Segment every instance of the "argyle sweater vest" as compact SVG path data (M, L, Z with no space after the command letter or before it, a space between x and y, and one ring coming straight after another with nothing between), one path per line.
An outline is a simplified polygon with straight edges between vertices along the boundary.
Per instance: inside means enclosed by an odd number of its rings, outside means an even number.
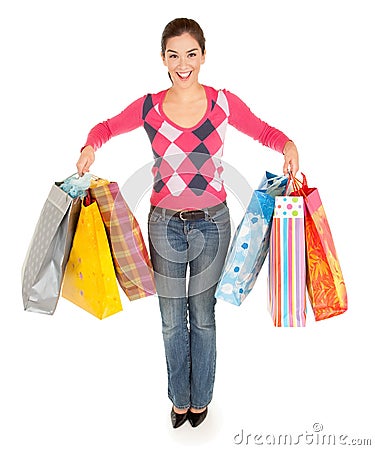
M142 117L145 129L150 140L154 157L153 173L154 181L151 204L174 209L198 209L215 205L225 200L226 195L222 177L222 159L224 140L229 113L227 100L223 91L218 91L217 98L210 101L205 116L194 128L182 128L168 120L162 112L157 96L147 95L144 101Z

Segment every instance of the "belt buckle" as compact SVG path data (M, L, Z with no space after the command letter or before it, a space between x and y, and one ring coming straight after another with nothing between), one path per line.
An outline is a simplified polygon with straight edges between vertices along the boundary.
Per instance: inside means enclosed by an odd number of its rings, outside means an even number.
M184 218L183 215L186 211L183 210L179 212L179 218L184 221L188 220Z

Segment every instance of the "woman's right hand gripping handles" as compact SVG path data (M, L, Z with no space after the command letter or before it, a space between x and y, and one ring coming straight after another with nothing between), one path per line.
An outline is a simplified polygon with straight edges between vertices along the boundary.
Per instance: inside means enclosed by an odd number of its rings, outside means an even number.
M95 152L94 148L90 146L86 146L81 152L81 154L76 164L78 174L81 176L88 172L95 159Z

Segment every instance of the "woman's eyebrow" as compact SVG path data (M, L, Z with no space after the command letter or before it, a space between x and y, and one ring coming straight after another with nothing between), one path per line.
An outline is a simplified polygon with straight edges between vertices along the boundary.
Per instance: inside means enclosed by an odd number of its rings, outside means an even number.
M168 48L167 53L174 53L178 54L178 52L174 50L170 49L169 50ZM188 53L195 51L198 51L198 48L194 48L185 52Z

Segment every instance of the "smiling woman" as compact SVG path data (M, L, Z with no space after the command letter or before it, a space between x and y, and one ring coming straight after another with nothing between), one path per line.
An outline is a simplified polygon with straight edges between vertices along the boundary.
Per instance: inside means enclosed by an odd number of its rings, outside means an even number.
M205 55L200 48L196 46L197 42L190 34L185 33L180 36L168 39L168 44L165 54L162 53L163 62L168 69L168 73L173 85L167 92L162 105L164 113L175 123L182 127L189 128L197 124L205 114L207 109L207 100L204 88L198 82L198 78L201 65L204 63Z
M167 25L162 37L162 49L161 54L164 64L168 69L168 74L173 86L167 93L164 99L162 106L165 113L172 121L183 127L189 128L197 124L204 115L207 108L207 101L205 92L203 88L198 82L198 78L201 66L205 61L205 40L203 32L197 23L188 19L178 19ZM180 89L189 90L188 95L184 96Z
M244 102L226 89L219 90L199 83L199 74L206 55L204 34L197 21L182 18L171 21L165 28L162 36L161 55L173 86L155 94L148 94L136 100L116 116L95 126L90 132L77 164L79 174L87 172L94 161L95 151L111 138L143 126L149 137L154 157L153 173L154 177L148 226L150 251L162 319L162 328L168 375L168 396L172 402L171 421L176 429L188 420L193 427L200 425L207 416L207 405L212 401L216 364L215 290L221 274L230 240L230 218L224 185L222 159L226 129L228 124L284 156L284 173L290 170L295 174L298 170L298 152L292 141L283 133L255 116Z
M198 76L201 64L203 64L205 59L205 53L200 48L196 47L196 41L190 34L185 33L180 36L171 38L168 41L168 47L165 53L161 53L164 63L167 67L173 83L179 80L178 79L186 81L188 78L191 83L198 80Z

